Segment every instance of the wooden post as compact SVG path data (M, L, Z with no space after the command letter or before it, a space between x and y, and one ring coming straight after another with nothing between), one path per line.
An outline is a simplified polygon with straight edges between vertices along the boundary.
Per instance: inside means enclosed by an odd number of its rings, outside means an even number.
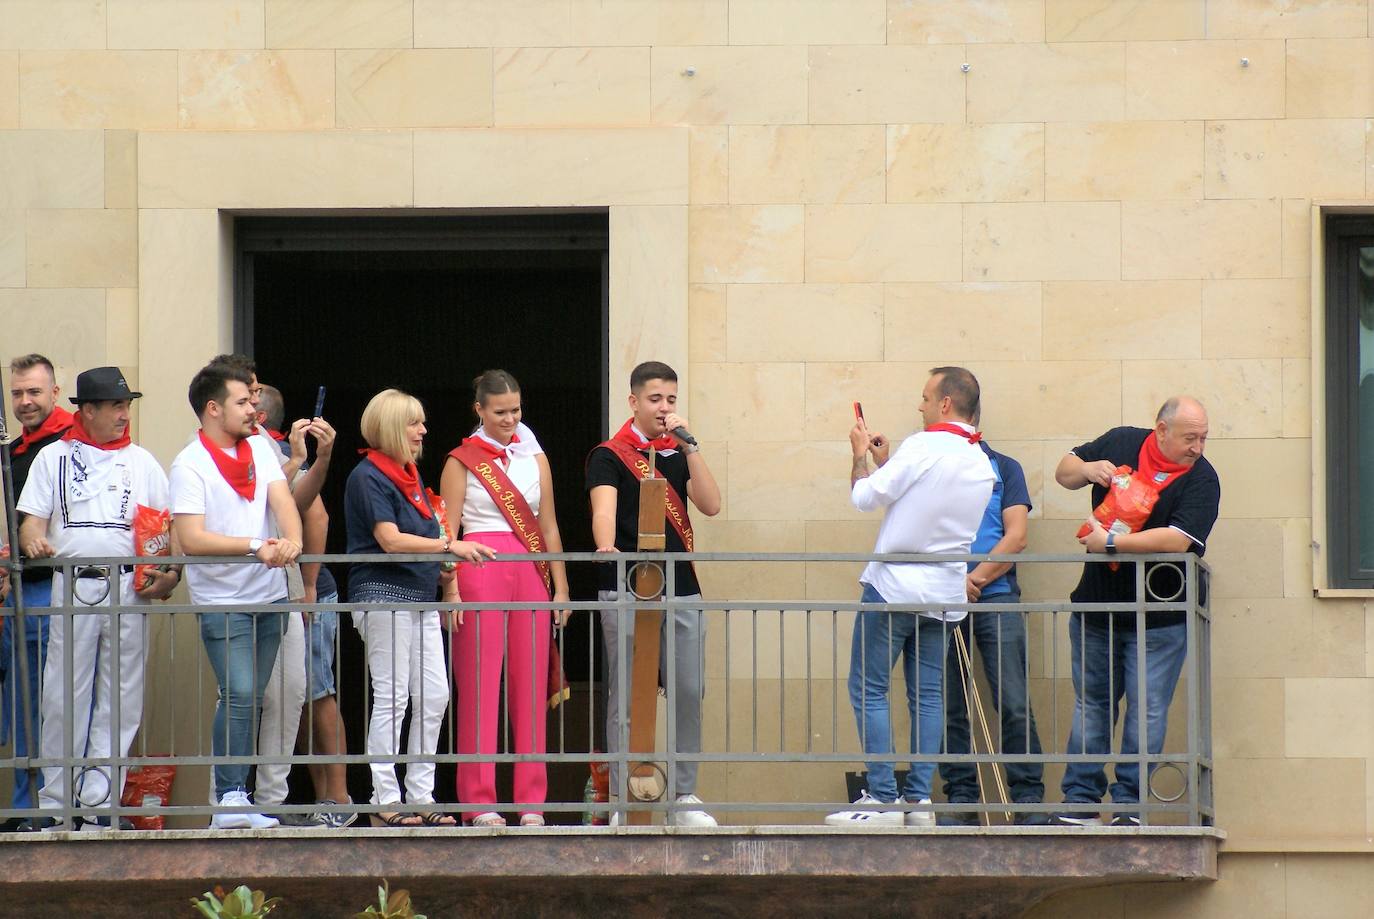
M655 748L657 703L660 657L660 638L664 610L639 609L635 612L629 707L629 752L653 754ZM666 509L667 480L657 477L640 480L640 488L637 547L639 551L664 551L666 547ZM656 599L663 595L666 579L663 567L653 564L639 564L634 571L634 593L638 599ZM627 785L632 787L655 786L657 769L650 760L631 764ZM651 821L650 811L638 810L627 813L627 825L648 825ZM654 452L650 451L650 470L654 468ZM631 798L644 798L631 793Z

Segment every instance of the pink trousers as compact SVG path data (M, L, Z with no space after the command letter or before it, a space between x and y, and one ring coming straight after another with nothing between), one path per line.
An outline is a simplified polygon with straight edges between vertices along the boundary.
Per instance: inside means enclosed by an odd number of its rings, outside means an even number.
M506 701L510 753L544 753L546 738L551 611L467 610L462 625L454 633L452 654L458 753L496 753L503 687ZM535 563L487 563L483 567L462 563L458 569L458 586L464 602L513 603L523 601L546 602L547 594ZM495 763L460 763L457 768L457 791L460 801L470 807L463 814L467 819L494 809L481 805L496 804ZM546 801L546 771L544 763L522 762L514 764L514 801L524 804L520 813L540 813L533 805ZM463 538L488 545L499 553L527 552L524 543L511 532L464 534Z

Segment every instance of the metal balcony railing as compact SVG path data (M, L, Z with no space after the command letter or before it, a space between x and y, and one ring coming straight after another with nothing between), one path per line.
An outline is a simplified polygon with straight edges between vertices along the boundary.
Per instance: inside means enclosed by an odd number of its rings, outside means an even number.
M252 558L76 558L0 562L16 576L21 568L49 567L63 572L64 589L49 608L4 608L0 622L20 636L36 627L38 615L58 617L68 629L83 617L104 617L112 672L122 659L120 623L130 616L143 616L168 655L146 658L147 686L167 687L140 712L123 711L119 692L107 692L113 731L139 718L140 734L127 756L115 748L75 749L71 730L64 731L61 749L41 749L22 757L0 747L0 770L64 770L68 789L83 789L90 773L121 777L130 766L252 764L543 762L553 764L613 763L617 777L608 803L573 800L497 804L499 811L535 809L554 814L649 812L669 825L676 821L680 767L689 762L728 776L754 771L762 780L704 781L703 806L723 823L819 821L827 812L847 809L851 794L842 774L867 762L973 764L986 798L973 805L934 803L934 812L975 811L988 823L1006 823L1020 815L1065 811L1137 814L1143 825L1209 826L1213 816L1207 567L1193 555L1105 556L1028 554L1011 557L891 555L852 553L622 553L612 556L620 585L637 563L692 559L709 591L714 574L741 565L759 582L780 566L847 566L874 560L906 563L997 560L1018 562L1023 582L1032 569L1124 562L1134 564L1137 602L1130 604L1073 604L1064 599L934 606L862 604L850 597L639 601L623 590L618 601L581 600L561 605L580 618L607 609L623 623L639 609L702 609L707 620L703 749L681 750L675 714L675 629L666 629L661 681L667 697L656 754L628 752L627 718L612 753L592 752L605 743L596 703L574 718L566 704L547 715L547 753L457 753L454 704L447 707L440 748L433 753L323 755L313 752L235 757L212 755L210 718L216 701L196 617L234 612L264 612L264 607L190 605L183 602L132 604L109 571L137 563L256 564ZM975 617L1009 611L1025 626L1028 640L1023 658L997 661L998 668L1016 666L1025 676L1044 752L1004 748L997 695L989 692L972 646L951 622L943 625L942 683L967 694L973 752L910 754L903 721L907 700L896 678L889 697L895 754L867 754L849 697L850 637L855 614L873 609L911 615L942 609L968 609ZM1067 746L1075 696L1069 630L1122 628L1108 612L1129 613L1135 644L1136 695L1143 701L1147 692L1147 625L1153 616L1183 613L1187 652L1164 752L1125 754ZM203 822L219 811L207 788L189 793L182 786L177 805L122 805L116 792L98 798L70 796L60 809L41 811L69 828L100 818L117 828L120 817L157 815ZM1058 802L1057 771L1073 762L1139 769L1142 801L1067 808ZM552 609L556 604L452 604L289 604L290 611L341 613L335 651L335 682L340 699L362 693L371 712L371 681L367 668L348 670L341 651L348 614L383 615L393 610ZM1046 773L1043 802L1006 802L995 772L1015 764L1035 764ZM78 710L71 641L63 646L62 686L40 677L38 691L59 704L68 727ZM585 653L594 679L605 655L595 627L580 648L561 631L554 639L564 660ZM27 686L19 678L24 642L16 639L8 665L13 721L27 709ZM435 561L434 555L327 555L301 559L333 563ZM618 629L619 711L628 712L630 645ZM647 760L656 763L653 801L631 794L631 774ZM353 784L354 804L334 806L335 812L364 814L395 810L395 805L368 804L368 790ZM455 814L474 809L440 786L435 809ZM546 556L572 565L607 564L606 554L564 553ZM1106 668L1113 715L1125 690L1115 668ZM1146 719L1136 719L1136 750L1148 751ZM0 818L41 816L39 809L0 808ZM272 807L279 813L317 813L316 803ZM454 683L446 639L442 650L450 700ZM666 565L667 595L676 597L674 565ZM503 555L490 564L529 561L526 555ZM357 728L350 732L350 750L364 749ZM84 589L102 581L109 601ZM503 718L506 751L510 746L509 717ZM1111 750L1120 750L1120 727L1116 726ZM1078 677L1092 664L1085 651ZM188 737L186 720L199 725Z

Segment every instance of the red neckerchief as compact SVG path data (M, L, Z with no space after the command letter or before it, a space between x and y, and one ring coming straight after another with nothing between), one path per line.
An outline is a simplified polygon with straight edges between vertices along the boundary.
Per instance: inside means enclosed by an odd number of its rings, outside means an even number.
M270 436L272 440L280 442L287 440L287 435L280 431L263 426L263 430Z
M57 434L66 432L74 422L76 416L60 407L54 407L42 424L32 432L23 431L18 441L12 448L11 452L14 457L24 454L34 443Z
M1160 492L1175 480L1188 472L1193 466L1169 461L1159 447L1157 435L1152 431L1145 440L1138 455L1138 471L1147 483Z
M390 457L380 451L368 448L360 451L388 480L392 482L412 507L426 519L433 519L433 511L425 501L420 484L417 468L413 462L408 463L403 467Z
M638 451L647 451L651 445L658 451L678 448L677 441L668 433L652 440L646 440L632 428L634 419L630 419L612 436L611 440L623 443Z
M123 436L114 440L102 443L95 441L84 428L80 415L75 415L70 427L63 436L64 441L77 441L107 451L115 451L131 445L131 438L127 428Z
M982 440L982 436L980 432L976 432L971 434L961 426L951 423L942 422L924 427L924 432L945 432L955 434L965 438L971 444L975 444Z
M247 438L239 439L235 445L235 456L231 458L217 445L207 437L202 429L198 433L199 440L210 455L219 472L229 486L245 500L252 501L255 497L257 481L251 445Z
M495 459L499 459L505 467L509 467L510 460L509 447L519 442L518 434L513 435L509 445L503 448L498 446L489 439L475 435L463 439L460 444L460 448L471 446ZM459 448L455 448L449 455L454 457Z

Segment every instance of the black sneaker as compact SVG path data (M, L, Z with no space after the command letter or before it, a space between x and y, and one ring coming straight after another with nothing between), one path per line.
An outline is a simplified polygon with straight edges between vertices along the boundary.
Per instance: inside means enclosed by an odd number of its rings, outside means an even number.
M355 822L359 815L355 812L339 812L328 809L338 806L338 802L330 799L323 799L316 803L323 808L315 815L321 820L321 825L335 829L341 829L349 826ZM352 804L351 800L346 804Z
M1080 812L1069 813L1055 813L1051 819L1051 825L1062 826L1095 827L1104 825L1099 814Z
M940 812L936 814L936 826L981 826L981 819L979 813L974 811L961 811L952 811ZM973 803L971 802L948 802L954 804Z
M1028 826L1048 826L1053 824L1053 818L1051 814L1043 811L1032 811L1028 812L1016 811L1012 820L1015 825ZM1016 802L1016 804L1040 804L1040 801L1027 801L1025 802Z
M1118 814L1111 820L1111 826L1116 827L1130 827L1139 828L1142 824L1139 816L1132 814Z
M16 827L15 832L36 832L53 829L59 827L60 822L55 818L44 816L23 819Z

